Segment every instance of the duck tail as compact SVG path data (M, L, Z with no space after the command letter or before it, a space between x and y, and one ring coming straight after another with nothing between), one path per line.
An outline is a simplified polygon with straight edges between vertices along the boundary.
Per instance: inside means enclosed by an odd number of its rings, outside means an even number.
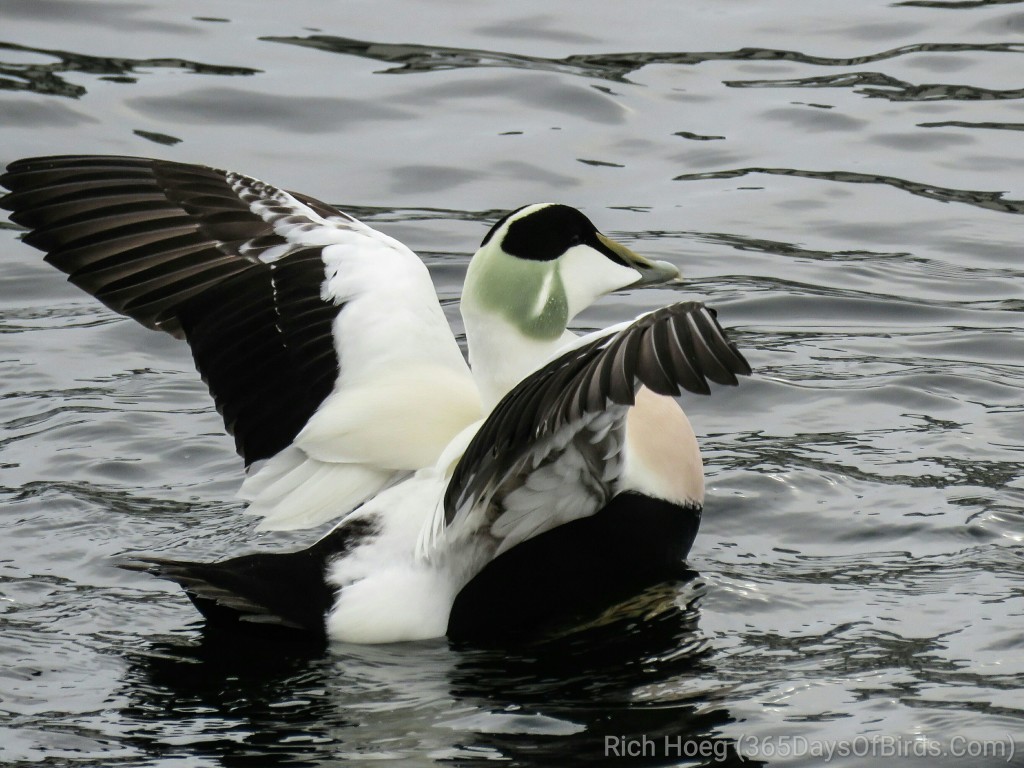
M326 574L330 562L349 551L370 532L363 521L357 520L338 527L311 547L300 551L249 554L217 562L207 563L146 556L125 558L115 564L122 569L147 573L179 584L212 628L251 632L255 630L326 640L325 617L336 599L336 588L327 581Z

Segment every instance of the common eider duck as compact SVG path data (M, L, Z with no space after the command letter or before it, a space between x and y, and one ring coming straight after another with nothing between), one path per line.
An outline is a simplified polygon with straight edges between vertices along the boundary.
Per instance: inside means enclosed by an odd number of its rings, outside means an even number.
M461 299L469 361L464 360L423 263L409 248L326 203L230 171L155 159L109 156L56 156L11 162L0 183L11 192L0 200L12 221L31 230L24 238L77 285L118 313L185 340L249 472L239 491L263 529L300 529L337 521L329 533L301 552L248 554L209 564L142 556L121 564L178 582L211 625L296 630L332 640L375 643L449 636L503 638L543 626L584 602L662 578L681 565L695 536L704 500L702 461L694 432L675 398L683 391L707 394L710 382L733 385L751 369L709 308L695 301L676 303L580 338L567 328L576 315L601 296L617 290L678 280L678 269L668 262L648 260L600 233L582 212L562 204L534 204L512 211L492 226L470 262Z

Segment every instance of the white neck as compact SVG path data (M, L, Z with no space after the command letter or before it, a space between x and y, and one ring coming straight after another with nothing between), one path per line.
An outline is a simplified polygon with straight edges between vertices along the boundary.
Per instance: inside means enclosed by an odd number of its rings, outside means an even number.
M505 394L531 373L554 356L557 352L578 339L575 334L567 330L560 336L550 340L537 339L526 336L517 328L498 315L464 305L462 312L466 331L470 366L480 394L484 413L489 412Z

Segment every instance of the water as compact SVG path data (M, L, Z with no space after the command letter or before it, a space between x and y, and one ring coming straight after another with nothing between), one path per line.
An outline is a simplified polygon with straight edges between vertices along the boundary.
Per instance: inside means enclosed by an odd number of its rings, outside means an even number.
M9 765L324 765L375 758L406 764L617 765L632 748L653 765L737 763L743 757L781 765L872 764L998 765L1024 762L1024 558L1022 251L1024 196L1024 3L1002 0L827 3L802 0L555 4L366 2L269 4L0 0L0 160L66 151L150 155L231 167L339 204L413 246L428 262L454 324L466 261L498 211L540 199L571 203L645 255L679 263L689 283L610 297L578 318L579 328L601 327L671 301L697 297L716 307L757 371L738 388L684 401L703 443L710 492L702 528L689 559L693 580L636 597L645 606L542 646L501 653L434 643L321 651L208 638L177 588L109 567L112 556L133 551L207 558L304 539L254 536L234 497L241 467L181 344L118 318L69 285L2 224L0 470L0 762Z

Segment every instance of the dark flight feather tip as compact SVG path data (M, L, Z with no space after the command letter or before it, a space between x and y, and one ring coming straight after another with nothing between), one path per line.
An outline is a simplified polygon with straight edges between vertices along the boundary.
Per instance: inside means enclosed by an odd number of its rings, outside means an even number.
M45 260L68 275L68 279L113 310L190 342L196 364L246 464L269 458L288 446L333 388L340 370L333 337L333 324L344 306L324 296L325 269L321 248L289 243L262 214L308 216L311 226L319 225L296 205L293 210L277 202L278 189L235 173L198 166L145 158L90 156L58 156L26 159L11 163L0 181L11 193L0 199L0 207L11 211L11 220L31 229L24 241L46 253ZM325 220L352 220L347 215L315 199L292 193L293 197ZM273 263L263 263L259 256L274 247L283 252ZM256 207L274 197L265 211Z

